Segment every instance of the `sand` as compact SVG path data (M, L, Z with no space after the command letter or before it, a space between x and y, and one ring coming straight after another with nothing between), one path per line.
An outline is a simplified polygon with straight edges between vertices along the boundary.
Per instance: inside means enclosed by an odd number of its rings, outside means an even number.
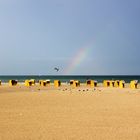
M140 88L136 89L131 89L127 87L123 89L115 88L105 88L101 86L95 89L84 86L84 85L79 88L74 88L74 89L64 85L59 88L54 88L53 86L47 87L34 86L32 87L26 87L21 84L14 87L9 87L7 84L0 86L0 140L135 140L140 138Z

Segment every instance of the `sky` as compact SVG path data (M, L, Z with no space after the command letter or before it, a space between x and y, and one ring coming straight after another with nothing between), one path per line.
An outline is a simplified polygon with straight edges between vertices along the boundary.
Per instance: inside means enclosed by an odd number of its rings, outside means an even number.
M0 0L0 75L140 75L140 7L139 9L140 1L138 0ZM58 67L59 71L55 72L54 67Z

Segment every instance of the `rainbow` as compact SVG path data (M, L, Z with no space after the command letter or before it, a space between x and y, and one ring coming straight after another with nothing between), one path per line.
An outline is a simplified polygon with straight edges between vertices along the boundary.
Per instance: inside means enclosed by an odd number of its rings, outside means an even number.
M64 72L65 75L72 74L73 74L73 73L80 65L85 59L87 56L90 50L90 46L85 46L87 47L81 47L74 57L71 59L69 63Z

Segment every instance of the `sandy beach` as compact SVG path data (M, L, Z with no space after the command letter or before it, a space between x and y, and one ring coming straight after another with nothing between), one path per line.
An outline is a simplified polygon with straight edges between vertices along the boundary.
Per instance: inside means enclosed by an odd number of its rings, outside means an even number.
M104 87L100 84L98 88L91 88L84 85L76 88L72 88L67 85L62 85L61 87L55 88L53 85L45 87L42 87L38 85L29 87L25 87L24 85L20 84L16 86L9 86L8 84L0 85L0 140L94 140L133 140L140 139L140 86L138 86L138 89L130 89L128 84L125 89L116 88Z

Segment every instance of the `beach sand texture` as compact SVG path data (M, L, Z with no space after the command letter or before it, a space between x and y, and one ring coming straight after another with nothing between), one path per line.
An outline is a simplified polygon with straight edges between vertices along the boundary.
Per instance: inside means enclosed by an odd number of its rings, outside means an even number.
M77 88L72 88L69 86L62 86L58 88L54 88L53 86L45 87L36 86L28 87L23 86L25 85L20 85L13 87L6 85L2 85L0 88L0 140L127 140L135 140L140 138L140 88L136 89L124 88L125 89L113 88L97 87L96 90L85 86L81 86Z

